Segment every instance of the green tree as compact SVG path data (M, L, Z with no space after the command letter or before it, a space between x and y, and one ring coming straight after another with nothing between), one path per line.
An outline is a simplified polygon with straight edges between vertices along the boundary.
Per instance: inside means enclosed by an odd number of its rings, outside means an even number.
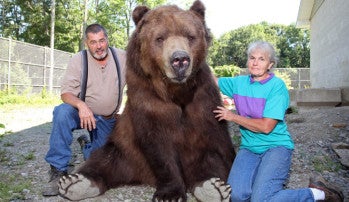
M263 22L259 24L245 26L229 32L225 34L216 41L218 42L212 43L216 46L213 48L214 52L210 51L210 61L212 62L211 66L234 65L238 66L242 68L245 67L246 59L246 49L249 43L256 40L265 40L275 44L277 40L277 36L275 32L266 22Z
M51 12L50 8L51 4L51 0L3 0L0 4L0 11L1 15L0 36L6 37L10 37L14 39L43 46L50 46L50 22L51 18L50 16ZM78 42L79 26L76 26L82 19L80 11L81 7L78 0L69 1L71 0L60 0L56 2L55 47L54 48L71 52L76 50L76 43Z
M305 29L299 29L294 26L296 25L291 25L287 26L284 26L281 34L278 40L277 46L279 50L279 55L280 59L279 64L280 67L290 67L288 68L297 67L310 67L310 37L309 30Z
M72 52L77 52L79 49L79 43L81 35L83 16L83 9L84 5L80 1L72 0L56 0L56 9L55 32L55 48L61 50Z
M110 38L110 44L114 46L122 48L126 48L127 41L134 27L132 20L132 12L134 8L138 5L145 5L151 8L155 7L165 2L165 0L105 0L100 3L96 8L96 12L91 14L96 21L104 25L109 32Z
M23 26L23 15L22 17L20 6L18 5L16 0L3 0L1 1L0 2L0 16L1 14L0 23L0 36L5 37L10 37L14 39L19 39L21 27Z
M210 48L208 61L211 66L235 65L244 68L246 63L246 50L249 44L250 43L257 40L264 40L273 44L280 58L280 64L276 67L309 67L310 62L309 35L309 31L299 29L292 25L287 26L275 24L269 24L265 22L260 22L262 23L250 25L233 30L225 34L218 39L214 39L212 48Z
M130 34L132 32L133 26L131 19L132 12L135 7L140 4L146 5L152 8L160 4L165 3L165 0L98 0L92 1L84 0L57 0L55 10L55 48L66 51L75 52L83 48L82 41L84 29L87 24L98 22L106 27L110 37L110 45L125 48ZM46 46L50 46L50 36L51 0L0 0L0 36L5 37L10 37L14 39L31 43L38 45ZM84 12L87 8L86 23L84 19Z
M23 31L20 36L20 38L25 39L26 42L44 46L50 46L50 14L51 0L43 0L39 1L31 0L26 1L17 1L20 6L22 17L23 15Z

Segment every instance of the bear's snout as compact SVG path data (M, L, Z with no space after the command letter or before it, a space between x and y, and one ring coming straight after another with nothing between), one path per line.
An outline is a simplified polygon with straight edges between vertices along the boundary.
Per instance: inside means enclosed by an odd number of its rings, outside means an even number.
M180 81L184 79L186 75L185 76L186 71L190 65L190 58L189 54L185 51L175 51L172 55L170 60L171 66L173 69L176 75L176 80Z

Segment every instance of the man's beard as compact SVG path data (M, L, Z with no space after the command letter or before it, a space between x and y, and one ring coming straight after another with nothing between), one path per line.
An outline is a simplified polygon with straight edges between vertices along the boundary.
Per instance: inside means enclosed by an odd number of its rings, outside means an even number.
M108 51L105 51L104 54L100 55L97 55L97 53L91 53L92 57L99 61L103 61L108 55Z

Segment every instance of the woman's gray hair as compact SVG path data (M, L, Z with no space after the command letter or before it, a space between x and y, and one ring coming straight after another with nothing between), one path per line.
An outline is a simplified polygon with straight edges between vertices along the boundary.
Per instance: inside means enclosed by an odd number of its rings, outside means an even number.
M270 61L274 63L273 64L272 68L275 68L277 65L278 61L278 57L276 56L276 52L273 46L273 45L268 42L264 41L256 41L251 43L250 43L247 50L247 57L249 58L251 53L255 50L258 49L259 49L268 54L269 58Z

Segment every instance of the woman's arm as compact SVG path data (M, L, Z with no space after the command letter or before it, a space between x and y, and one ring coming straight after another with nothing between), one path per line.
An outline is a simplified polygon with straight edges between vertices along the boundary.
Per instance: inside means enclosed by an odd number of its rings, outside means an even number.
M268 118L247 118L234 113L228 109L224 108L225 107L218 106L216 110L212 111L216 114L215 116L219 121L224 120L231 121L246 128L251 131L260 133L269 134L275 127L278 121L274 119Z

